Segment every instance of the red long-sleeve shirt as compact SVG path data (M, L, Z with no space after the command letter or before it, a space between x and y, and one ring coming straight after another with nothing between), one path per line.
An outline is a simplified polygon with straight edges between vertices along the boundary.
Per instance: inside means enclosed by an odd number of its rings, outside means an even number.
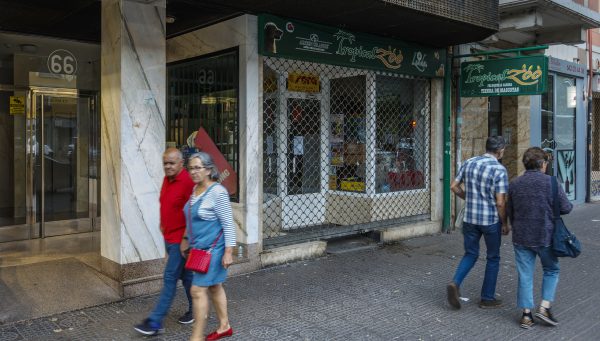
M167 243L181 243L182 238L186 227L186 219L183 211L185 203L188 201L195 185L191 179L189 173L184 169L179 173L172 182L166 177L164 178L160 195L160 219L164 238Z

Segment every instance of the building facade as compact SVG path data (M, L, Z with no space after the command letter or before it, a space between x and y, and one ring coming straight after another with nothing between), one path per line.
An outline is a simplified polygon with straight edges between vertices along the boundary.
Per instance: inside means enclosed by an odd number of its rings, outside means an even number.
M222 164L222 182L230 192L239 242L233 274L266 266L323 254L328 238L367 233L386 241L439 232L443 222L446 174L444 160L448 155L449 140L445 141L444 80L448 80L447 46L482 39L497 30L497 4L493 1L365 1L351 12L343 1L315 2L308 12L306 4L282 3L264 9L260 1L224 5L209 1L196 6L186 2L108 0L87 2L93 29L78 31L60 30L60 25L36 29L35 23L11 21L11 32L0 34L3 49L0 93L3 99L1 133L6 136L3 187L1 243L82 232L99 235L97 258L92 265L108 277L123 297L154 291L160 287L164 252L159 226L158 196L163 176L161 156L166 146L178 147L186 156L197 150L213 150ZM364 21L365 14L377 15L381 21ZM204 15L205 23L196 22L191 14ZM28 35L50 32L53 38ZM176 26L187 17L187 26Z

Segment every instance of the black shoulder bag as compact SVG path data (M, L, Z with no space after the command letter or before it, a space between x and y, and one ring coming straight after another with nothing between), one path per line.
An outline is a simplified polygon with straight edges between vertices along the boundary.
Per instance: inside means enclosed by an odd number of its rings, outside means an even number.
M558 192L558 181L555 176L551 178L553 201L553 213L554 229L552 239L552 251L556 257L569 257L576 258L581 252L581 244L574 234L569 231L565 225L560 215Z

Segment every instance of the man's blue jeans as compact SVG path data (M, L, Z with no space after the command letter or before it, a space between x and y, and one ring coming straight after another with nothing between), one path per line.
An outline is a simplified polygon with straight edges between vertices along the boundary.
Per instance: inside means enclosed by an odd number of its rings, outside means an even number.
M165 243L166 250L168 257L164 272L163 281L163 287L161 291L159 299L154 309L149 316L149 320L161 324L167 314L176 294L176 288L178 279L181 279L188 299L188 311L192 311L192 301L190 291L193 275L191 271L186 271L184 267L186 259L182 257L179 243Z
M550 247L527 247L514 245L515 258L518 275L518 280L517 303L518 307L524 309L534 309L533 284L535 269L535 265L536 255L540 258L543 270L542 291L542 299L550 302L554 301L556 289L558 283L560 270L558 258L553 253Z
M495 299L495 292L497 279L499 270L501 235L501 222L487 226L470 224L465 222L462 229L464 240L464 247L465 253L454 275L453 282L459 287L476 262L479 256L479 247L482 234L485 241L487 252L487 259L484 279L481 292L481 300L491 300Z

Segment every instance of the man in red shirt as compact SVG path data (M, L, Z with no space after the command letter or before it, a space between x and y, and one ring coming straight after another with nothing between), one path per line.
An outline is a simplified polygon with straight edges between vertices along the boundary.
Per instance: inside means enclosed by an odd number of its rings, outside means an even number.
M193 190L194 184L184 166L183 155L177 148L168 148L163 155L163 166L165 174L160 195L160 228L164 238L167 257L163 280L164 284L156 306L147 319L133 328L144 335L155 335L164 331L163 321L175 297L177 281L181 278L188 300L188 311L177 322L184 324L190 324L194 322L192 311L192 301L190 293L190 288L193 274L184 268L186 259L182 255L180 251L180 245L183 239L188 237L184 236L186 228L186 218L184 212L184 205L188 201Z

